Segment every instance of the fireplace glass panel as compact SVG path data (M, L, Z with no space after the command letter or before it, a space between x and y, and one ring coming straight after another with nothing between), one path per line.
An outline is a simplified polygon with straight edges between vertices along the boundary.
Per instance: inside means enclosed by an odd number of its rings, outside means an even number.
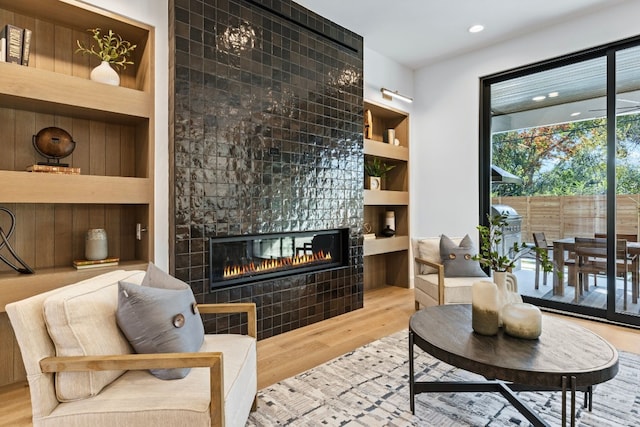
M227 237L210 239L210 271L211 289L281 276L344 266L347 259L348 229L330 230Z

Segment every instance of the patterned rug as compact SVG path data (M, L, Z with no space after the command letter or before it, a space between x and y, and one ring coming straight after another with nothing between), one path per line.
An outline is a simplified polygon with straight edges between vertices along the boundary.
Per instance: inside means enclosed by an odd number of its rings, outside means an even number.
M247 426L368 426L526 426L530 423L521 415L498 393L425 393L417 396L415 417L410 413L408 375L408 345L407 332L403 331L374 342L296 376L259 391L258 410L250 415ZM595 386L592 413L581 407L583 394L579 392L577 425L599 427L640 426L640 356L620 351L620 370L614 380ZM480 376L453 367L430 356L416 347L416 372L420 381L447 380L482 380ZM553 427L561 424L561 392L520 392L521 398Z

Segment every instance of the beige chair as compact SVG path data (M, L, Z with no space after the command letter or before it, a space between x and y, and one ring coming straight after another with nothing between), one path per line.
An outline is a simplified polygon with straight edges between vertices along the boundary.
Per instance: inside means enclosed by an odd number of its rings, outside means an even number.
M414 260L414 295L416 311L422 306L426 307L430 306L448 304L470 304L472 300L472 284L480 280L492 280L486 276L470 277L445 277L440 254L440 237L431 237L427 238L412 238L412 245ZM455 243L459 243L463 238L451 238Z
M94 427L105 426L244 426L251 408L255 408L257 387L256 350L256 309L254 303L198 305L201 314L247 312L248 335L206 334L199 353L132 354L118 349L118 343L128 343L117 326L115 316L118 294L117 284L119 280L140 284L145 272L118 270L6 305L6 309L21 351L29 383L34 426ZM183 379L161 380L148 373L150 368L171 368L193 367ZM53 332L47 329L52 304L66 314L60 318L66 323ZM77 356L55 357L61 350L58 335L78 345ZM60 398L63 388L65 393L75 393L81 396Z

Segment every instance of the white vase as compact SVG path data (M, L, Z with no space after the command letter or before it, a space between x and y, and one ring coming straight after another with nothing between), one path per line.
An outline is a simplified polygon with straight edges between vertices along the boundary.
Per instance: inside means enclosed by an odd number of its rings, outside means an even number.
M376 177L370 176L369 179L369 188L372 190L381 190L381 179L380 177Z
M514 274L507 272L501 272L493 271L492 273L494 282L498 289L498 296L499 314L500 312L499 321L500 326L503 326L502 313L502 308L506 305L512 303L521 303L523 302L522 298L518 292L517 278Z
M118 73L113 69L107 61L102 61L101 64L93 69L90 74L90 79L94 81L116 86L119 86L120 80Z
M91 229L87 231L85 242L85 258L88 260L102 260L108 257L108 243L106 231L103 229Z
M472 286L472 328L476 333L489 336L497 334L499 329L499 309L498 290L496 284L487 280L474 282Z

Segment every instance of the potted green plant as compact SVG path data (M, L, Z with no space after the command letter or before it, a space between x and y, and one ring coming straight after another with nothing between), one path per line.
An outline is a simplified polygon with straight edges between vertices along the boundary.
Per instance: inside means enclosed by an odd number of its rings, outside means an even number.
M380 160L379 158L374 158L374 159L365 163L365 171L369 177L369 188L373 190L381 190L381 179L391 170L396 166L394 165L388 165Z
M520 243L514 242L513 246L509 248L508 254L501 253L499 250L503 240L503 230L507 224L508 215L487 215L489 222L489 226L481 225L477 226L480 237L480 249L478 254L472 258L478 261L482 266L490 268L493 272L509 272L524 255L534 252L540 257L542 267L545 273L553 271L553 264L549 259L547 251L540 248L530 246L525 243Z
M91 80L97 81L113 85L119 85L120 79L118 73L111 67L111 63L117 68L121 67L126 70L126 65L132 65L133 63L130 58L131 54L137 46L125 40L119 35L110 30L105 34L101 34L101 28L96 28L86 30L93 34L93 39L96 43L87 46L77 39L77 53L93 55L97 57L101 60L101 64L93 69L90 76Z

